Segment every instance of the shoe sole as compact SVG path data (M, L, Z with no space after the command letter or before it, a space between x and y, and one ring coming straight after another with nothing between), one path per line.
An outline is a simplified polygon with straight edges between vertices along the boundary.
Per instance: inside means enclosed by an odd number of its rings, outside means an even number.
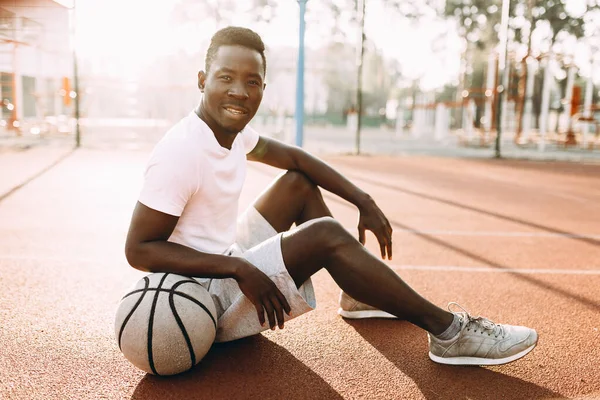
M349 311L339 308L338 310L338 314L343 317L349 319L359 319L374 318L378 318L397 319L397 317L391 314L381 310L371 310L353 311Z
M442 364L453 365L472 365L478 366L495 365L499 365L508 363L516 360L525 356L535 348L537 343L534 344L522 351L509 357L498 359L494 359L474 357L458 357L446 358L437 356L429 352L429 356L432 361Z

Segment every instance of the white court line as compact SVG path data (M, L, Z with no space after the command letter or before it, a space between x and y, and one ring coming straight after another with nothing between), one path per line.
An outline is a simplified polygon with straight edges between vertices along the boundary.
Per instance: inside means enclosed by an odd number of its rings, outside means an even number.
M425 266L403 265L390 265L391 269L398 270L434 271L439 272L469 272L492 273L530 274L545 274L568 275L600 275L600 270L563 269L529 269L525 268L521 269L509 268L481 267L442 266Z
M586 234L564 233L542 232L522 232L500 231L469 231L447 230L424 230L402 229L394 229L394 233L405 233L426 235L447 236L480 236L509 237L544 237L567 238L599 239L600 239L600 234Z
M117 262L122 262L126 264L125 256L119 257L93 258L71 257L43 256L30 256L26 255L12 254L6 255L0 254L0 261L8 260L18 260L41 261L61 262L68 263L77 263L100 264L104 265L108 263Z
M395 270L435 271L438 272L467 272L490 273L534 274L576 275L591 275L595 276L600 275L600 270L562 269L535 269L525 268L521 269L509 268L479 267L443 266L393 265L388 266ZM104 265L108 263L114 262L124 265L128 265L124 258L119 260L107 258L102 260L91 258L44 257L40 257L21 255L0 255L0 261L20 260L43 261L55 261L70 263L94 263Z

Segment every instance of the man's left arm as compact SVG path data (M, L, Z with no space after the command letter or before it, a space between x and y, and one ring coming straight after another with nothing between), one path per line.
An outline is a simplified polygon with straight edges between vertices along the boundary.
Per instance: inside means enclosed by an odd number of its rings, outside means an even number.
M287 145L281 142L260 136L256 146L247 156L248 160L261 162L268 165L285 170L292 170L301 172L317 185L355 205L360 213L358 228L358 239L364 246L365 242L365 230L371 230L379 241L382 258L392 259L392 229L388 220L372 198L367 194L326 163L300 148Z

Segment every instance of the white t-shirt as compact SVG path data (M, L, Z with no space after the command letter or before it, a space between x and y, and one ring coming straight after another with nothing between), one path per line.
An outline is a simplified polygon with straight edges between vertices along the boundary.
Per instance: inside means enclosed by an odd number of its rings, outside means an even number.
M193 111L170 129L154 148L146 169L144 182L139 201L148 207L164 213L180 217L169 241L181 244L206 253L221 254L235 242L238 201L246 175L246 154L253 150L259 139L259 134L248 126L237 135L230 150L223 147L218 143L211 129Z

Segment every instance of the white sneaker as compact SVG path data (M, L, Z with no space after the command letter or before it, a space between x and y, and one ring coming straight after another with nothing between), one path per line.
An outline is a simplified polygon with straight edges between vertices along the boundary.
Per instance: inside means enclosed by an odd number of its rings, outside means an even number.
M338 310L338 314L345 318L352 319L375 318L397 318L396 316L356 300L349 296L345 292L341 291L339 302L340 306Z
M537 344L538 336L536 331L527 327L497 324L485 318L479 317L472 317L466 310L456 303L450 303L448 307L449 312L452 305L459 307L463 312L454 312L461 320L461 330L454 338L447 340L441 340L428 333L429 341L429 358L437 363L455 365L499 365L514 361L528 354Z

